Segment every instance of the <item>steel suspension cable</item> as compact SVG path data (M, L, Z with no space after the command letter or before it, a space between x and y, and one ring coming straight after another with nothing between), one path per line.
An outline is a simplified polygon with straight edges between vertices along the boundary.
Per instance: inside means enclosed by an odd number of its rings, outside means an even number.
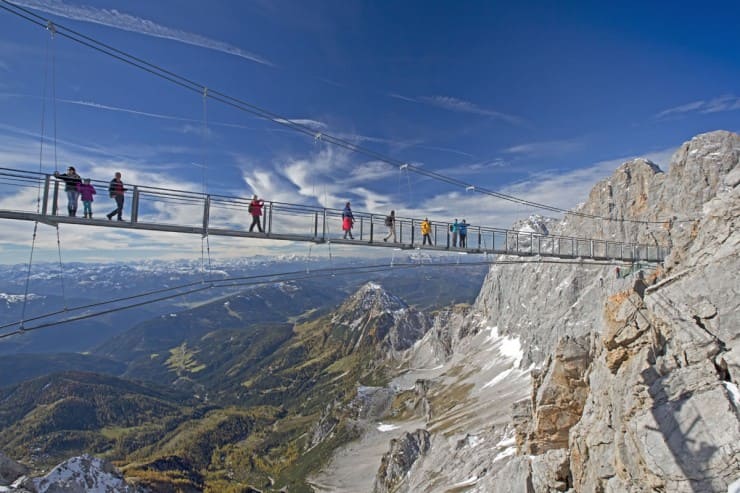
M242 287L269 284L280 282L287 282L340 275L363 274L422 267L422 264L414 263L397 265L375 264L364 266L350 266L346 267L317 269L309 273L302 271L294 271L275 274L265 274L250 276L244 276L211 282L207 285L181 292L121 307L116 307L93 313L75 316L59 321L47 322L31 327L22 328L0 335L1 339L31 331L82 320L146 305L215 288ZM535 262L531 260L501 260L460 263L459 257L456 262L446 262L434 264L428 264L424 267L467 267L487 265L510 265L514 264L543 263L566 265L577 265L581 267L611 267L614 262L589 261L591 262L577 261L540 260ZM143 296L143 294L120 299L131 299ZM189 283L188 286L203 284L199 282ZM89 305L94 306L110 302ZM161 290L166 291L172 288Z

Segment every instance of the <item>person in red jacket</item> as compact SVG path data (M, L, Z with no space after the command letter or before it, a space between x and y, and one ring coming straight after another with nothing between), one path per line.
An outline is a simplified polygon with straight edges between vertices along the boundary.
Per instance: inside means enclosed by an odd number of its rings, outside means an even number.
M264 231L261 225L260 218L262 214L262 209L264 205L264 201L258 198L258 197L255 193L251 202L250 202L248 210L252 217L252 222L249 230L251 233L256 225L260 233Z

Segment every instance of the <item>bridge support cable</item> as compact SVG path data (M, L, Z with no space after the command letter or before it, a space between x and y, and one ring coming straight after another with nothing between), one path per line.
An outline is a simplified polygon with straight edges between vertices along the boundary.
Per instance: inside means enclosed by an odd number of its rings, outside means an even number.
M35 221L32 236L32 240L31 245L28 265L26 278L24 292L23 303L21 313L21 319L19 324L19 328L21 331L24 330L24 323L27 305L29 291L29 287L31 274L31 270L33 263L33 259L34 251L38 228L38 221Z
M243 287L304 280L325 277L334 277L338 275L366 274L391 271L395 269L408 269L422 267L417 263L408 263L393 267L383 264L373 264L362 266L334 267L315 270L309 274L302 271L296 271L273 274L262 274L250 276L243 276L220 280L212 282L205 286L199 281L185 284L175 287L158 290L76 308L76 310L133 299L151 294L163 293L177 289L193 288L124 306L114 307L96 312L78 315L61 320L46 322L30 327L23 326L13 331L0 334L1 339L21 334L29 331L47 328L142 306L216 288L226 288ZM509 265L534 263L530 260L502 260L460 263L458 258L458 262L447 262L435 264L427 264L427 267L458 267L488 265ZM539 263L549 263L562 265L567 264L577 265L581 268L592 267L601 268L612 265L607 261L585 262L581 260L540 260ZM27 320L39 320L53 315L48 314L35 317ZM16 324L0 326L1 329Z
M62 249L60 237L60 228L58 223L55 228L56 232L57 245L59 265L59 275L60 283L63 305L64 310L66 311L68 306L66 295L64 275L64 266L62 260Z
M43 173L43 154L45 134L46 110L46 102L48 89L49 67L49 55L52 51L52 96L54 128L54 159L55 171L58 171L56 144L56 113L55 70L54 38L55 30L53 23L49 21L47 25L47 29L50 34L46 41L44 71L42 90L42 103L40 123L39 162L39 173ZM25 317L27 308L30 284L30 280L36 241L38 232L38 221L34 221L34 226L33 231L23 298L23 303L21 311L21 318L19 325L20 330L24 330L25 322ZM41 181L38 181L37 190L37 214L41 213ZM62 282L62 289L64 305L66 305L66 300ZM57 239L58 237L58 226L57 224Z
M208 162L209 140L208 114L207 111L208 88L204 86L202 96L202 116L203 128L202 132L203 148L202 181L202 193L204 197L203 232L201 240L201 267L205 283L206 267L205 256L207 253L207 267L208 277L212 277L212 262L211 258L209 234L210 214L210 195L208 195L207 176Z

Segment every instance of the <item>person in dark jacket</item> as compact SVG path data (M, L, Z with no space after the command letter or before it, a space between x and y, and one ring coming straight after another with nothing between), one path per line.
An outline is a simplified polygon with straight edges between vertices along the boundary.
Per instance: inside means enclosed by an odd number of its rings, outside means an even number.
M264 201L258 198L258 197L255 193L251 202L250 202L248 210L252 217L252 222L249 230L251 233L256 225L259 231L260 232L264 232L260 220L261 215L262 217L262 209L264 205Z
M386 242L392 237L394 244L397 240L396 237L395 226L396 220L395 215L395 211L391 210L389 215L385 218L384 222L388 230L388 234L383 239L384 242Z
M91 183L91 178L85 178L84 183L78 184L78 192L80 193L83 204L83 210L85 218L92 218L92 214L91 205L93 201L93 195L97 194L94 187Z
M114 178L110 181L108 190L110 197L114 199L116 203L116 208L107 215L108 220L112 220L113 215L117 215L117 220L122 222L122 215L124 204L124 194L127 190L124 185L121 179L121 173L116 171Z
M467 248L467 231L468 225L464 218L461 223L458 224L459 242L459 248Z
M82 183L81 177L76 172L74 167L70 166L65 174L61 174L57 171L55 171L54 176L59 179L65 182L65 190L68 200L68 213L70 217L75 217L79 198L78 185Z
M344 239L346 239L349 234L349 239L354 240L351 230L353 226L354 222L354 218L350 206L350 202L347 202L344 209L342 213L342 228L344 232Z

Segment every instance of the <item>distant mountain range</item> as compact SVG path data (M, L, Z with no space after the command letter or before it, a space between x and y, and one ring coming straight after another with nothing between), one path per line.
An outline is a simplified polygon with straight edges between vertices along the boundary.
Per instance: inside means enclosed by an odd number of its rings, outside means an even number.
M0 450L38 466L50 465L70 455L88 452L127 463L126 476L139 479L149 487L181 481L197 492L204 485L238 484L263 486L275 480L294 491L311 491L305 482L307 473L317 471L336 447L357 436L362 405L357 405L358 386L385 386L394 353L414 345L431 325L431 316L407 304L375 282L365 284L350 297L332 286L334 279L265 285L177 313L163 315L136 325L99 346L94 355L28 354L10 356L5 369L17 364L12 381L23 381L0 391ZM440 293L432 291L416 294L432 307ZM66 371L31 378L39 367ZM483 273L472 270L461 277L466 283ZM75 368L125 376L125 378L70 370ZM447 298L460 296L459 288Z

